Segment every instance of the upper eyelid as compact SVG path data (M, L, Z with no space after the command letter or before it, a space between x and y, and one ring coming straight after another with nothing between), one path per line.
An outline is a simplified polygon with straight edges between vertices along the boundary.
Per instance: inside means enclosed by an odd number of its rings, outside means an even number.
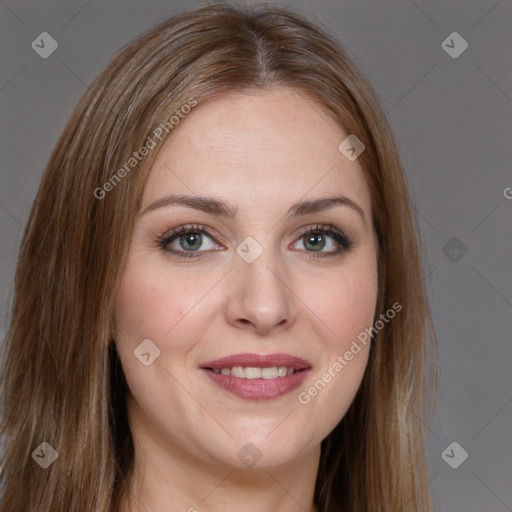
M172 239L183 234L199 232L207 235L213 238L217 237L224 238L219 235L217 235L215 230L207 226L201 225L183 225L168 231L161 235L158 239L165 241Z

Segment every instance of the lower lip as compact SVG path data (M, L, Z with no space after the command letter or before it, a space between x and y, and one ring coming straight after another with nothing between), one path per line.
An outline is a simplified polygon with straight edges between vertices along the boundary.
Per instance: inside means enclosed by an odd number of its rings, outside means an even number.
M309 369L302 370L286 376L273 379L265 379L261 378L255 379L248 379L235 377L228 375L217 374L212 370L202 369L215 384L240 398L250 400L271 400L286 394L292 391L300 386L309 372Z

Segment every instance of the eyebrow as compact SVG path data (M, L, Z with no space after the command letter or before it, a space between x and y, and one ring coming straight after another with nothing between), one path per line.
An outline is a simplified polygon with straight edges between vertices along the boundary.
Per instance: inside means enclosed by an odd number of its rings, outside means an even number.
M174 206L183 206L203 211L210 214L230 219L235 219L238 211L238 207L234 207L225 202L214 198L198 196L174 195L168 195L157 200L146 207L140 215L144 215L149 212L163 207ZM362 208L352 200L344 196L334 196L301 201L292 205L284 217L289 219L310 214L318 213L332 208L336 206L345 206L350 208L358 213L364 222L366 222L366 217Z

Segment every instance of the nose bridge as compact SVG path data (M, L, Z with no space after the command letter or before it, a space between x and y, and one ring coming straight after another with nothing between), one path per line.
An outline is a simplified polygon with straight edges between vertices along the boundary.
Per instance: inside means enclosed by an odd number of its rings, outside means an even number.
M233 284L233 292L229 300L229 305L228 309L229 321L245 325L249 322L257 331L266 332L276 327L290 323L294 320L294 314L293 295L291 291L291 283L287 283L288 275L284 260L280 257L279 250L272 245L271 237L267 237L265 242L259 242L251 237L246 237L237 247L237 256L234 261Z

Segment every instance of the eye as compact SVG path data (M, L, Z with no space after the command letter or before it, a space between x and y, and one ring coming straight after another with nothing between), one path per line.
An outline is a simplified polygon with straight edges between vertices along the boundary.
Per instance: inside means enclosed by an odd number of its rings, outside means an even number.
M215 241L212 235L207 230L200 226L183 226L166 234L162 237L158 241L161 248L166 251L181 257L200 257L199 253L221 248Z
M158 244L163 251L181 257L201 258L208 252L214 250L222 250L223 246L217 243L213 235L202 226L197 225L181 226L158 238ZM353 245L350 239L342 232L333 226L327 225L318 225L307 228L301 232L298 240L290 248L305 251L309 258L332 257L348 251Z
M299 240L293 244L292 248L303 250L310 253L309 257L326 257L338 255L349 250L353 245L350 239L340 231L332 226L318 225L312 228L308 228L300 234ZM299 247L293 247L297 245Z

